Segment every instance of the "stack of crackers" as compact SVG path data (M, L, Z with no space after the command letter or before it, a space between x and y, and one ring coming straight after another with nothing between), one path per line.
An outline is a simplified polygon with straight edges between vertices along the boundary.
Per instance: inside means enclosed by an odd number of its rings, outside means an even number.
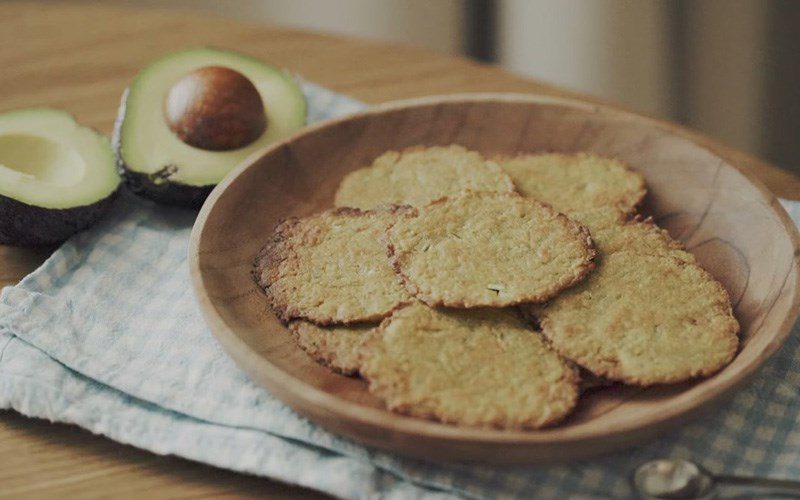
M583 378L643 386L677 382L714 373L732 360L738 348L738 326L726 291L669 234L635 212L646 193L643 176L616 160L584 154L544 154L490 159L455 145L386 152L369 166L348 174L340 184L333 209L304 218L291 218L279 224L255 261L255 280L263 288L275 313L287 323L299 346L320 363L342 374L363 377L391 411L454 424L514 429L539 428L563 420L578 404Z

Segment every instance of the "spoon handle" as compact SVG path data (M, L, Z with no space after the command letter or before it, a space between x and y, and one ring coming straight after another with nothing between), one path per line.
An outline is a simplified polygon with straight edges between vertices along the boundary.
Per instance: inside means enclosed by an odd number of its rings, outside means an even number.
M752 489L766 490L774 494L781 494L790 496L794 498L800 498L800 481L781 479L763 478L744 476L719 475L715 477L717 484L721 485L746 487Z

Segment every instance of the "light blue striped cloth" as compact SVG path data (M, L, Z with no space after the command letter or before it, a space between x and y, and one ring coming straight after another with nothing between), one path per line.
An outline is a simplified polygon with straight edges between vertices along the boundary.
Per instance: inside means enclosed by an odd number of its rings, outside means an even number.
M213 465L302 485L344 498L504 498L629 497L627 475L639 462L656 457L692 457L714 471L800 478L800 342L797 331L751 383L712 414L641 448L567 466L507 467L440 465L404 459L366 448L329 433L302 418L255 384L251 383L219 347L202 320L191 291L186 260L188 238L195 213L161 206L123 195L110 216L99 225L64 244L46 263L16 286L4 289L0 298L0 408L12 408L26 415L75 424L107 437L161 454L173 454ZM306 83L312 121L359 110L360 103ZM796 221L800 221L800 204L785 203Z

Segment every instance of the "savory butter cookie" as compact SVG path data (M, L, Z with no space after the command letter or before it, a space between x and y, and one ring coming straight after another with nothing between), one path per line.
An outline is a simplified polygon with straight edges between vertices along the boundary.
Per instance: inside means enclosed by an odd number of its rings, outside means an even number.
M576 371L547 345L541 335L529 329L514 309L435 309L416 303L399 310L381 324L376 335L370 338L363 350L361 373L369 382L369 391L384 399L390 411L462 425L507 428L538 428L559 421L573 409L577 401L579 380Z
M729 298L724 288L704 270L695 264L666 255L643 255L622 251L603 256L597 270L583 283L563 293L545 305L534 307L542 331L559 353L597 375L610 379L643 386L677 382L714 373L730 362L737 351L739 325L733 315Z
M296 342L306 353L319 363L339 373L346 375L354 375L358 373L360 364L360 349L364 343L376 329L377 325L368 323L343 326L344 325L320 326L304 320L293 320L288 326L293 335Z
M587 229L539 202L514 195L482 192L466 193L457 197L438 200L423 208L412 210L397 219L387 232L390 259L394 268L411 294L429 305L467 308L483 306L501 307L528 302L541 302L579 281L593 268L595 251Z
M276 313L285 321L296 318L305 318L318 324L349 323L380 320L411 299L389 264L383 239L387 227L406 209L396 208L364 212L357 209L339 208L300 219L291 218L278 225L271 238L256 259L254 276L259 285L263 287Z
M335 205L368 209L388 204L421 206L445 196L457 194L465 190L502 192L509 193L514 192L514 186L509 177L497 163L487 161L478 153L456 145L446 147L410 148L401 152L389 151L378 158L368 167L351 172L342 181L335 196Z
M520 194L551 205L558 211L566 213L590 209L600 206L615 207L626 213L632 213L645 196L646 192L643 176L618 160L600 157L584 153L576 154L549 154L527 155L497 159L502 167L509 175Z

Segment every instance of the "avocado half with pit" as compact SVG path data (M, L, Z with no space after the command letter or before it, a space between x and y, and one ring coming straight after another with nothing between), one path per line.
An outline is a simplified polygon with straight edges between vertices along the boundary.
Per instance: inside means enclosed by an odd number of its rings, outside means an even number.
M118 166L130 189L140 195L159 202L180 206L199 207L216 184L235 166L255 151L298 130L306 123L306 102L298 83L287 73L253 58L234 52L210 48L194 48L170 54L154 62L140 72L123 96L113 138Z
M93 130L79 125L70 114L58 110L42 108L21 110L0 114L0 243L16 245L42 245L60 242L97 221L109 210L120 181L115 166L113 151L107 138Z

